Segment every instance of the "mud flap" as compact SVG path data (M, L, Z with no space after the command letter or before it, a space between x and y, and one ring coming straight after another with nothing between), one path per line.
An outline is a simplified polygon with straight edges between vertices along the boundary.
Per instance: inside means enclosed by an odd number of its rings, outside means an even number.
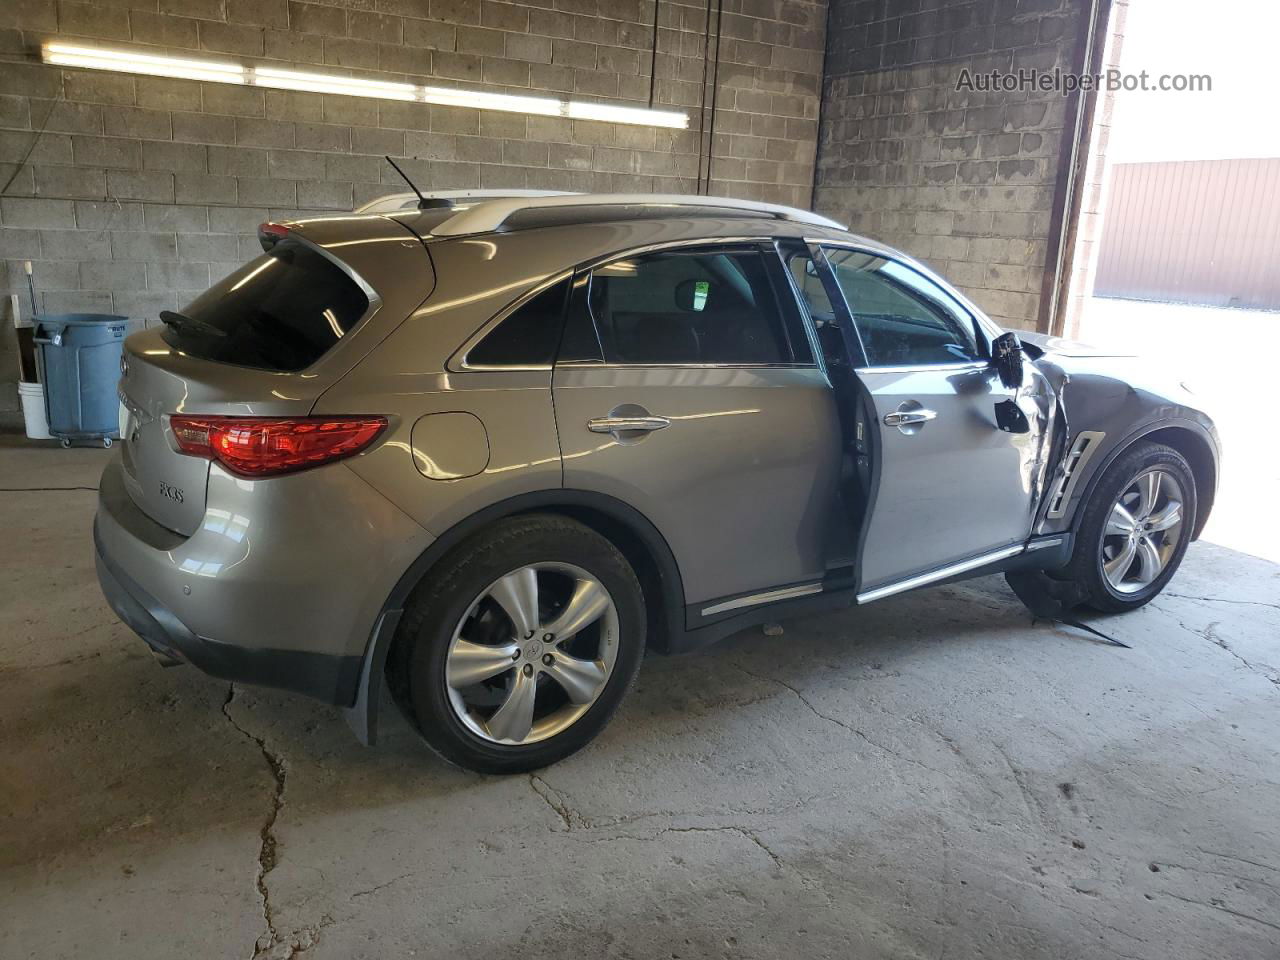
M1129 645L1105 634L1071 616L1070 612L1081 604L1085 598L1085 590L1073 581L1055 580L1043 571L1033 570L1006 571L1005 577L1010 587L1032 614L1033 620L1045 620L1082 630L1112 645L1128 649Z
M403 610L393 609L385 611L379 619L363 660L355 701L351 706L342 708L346 720L359 742L365 746L375 746L377 742L378 718L382 689L385 684L385 670L387 655Z

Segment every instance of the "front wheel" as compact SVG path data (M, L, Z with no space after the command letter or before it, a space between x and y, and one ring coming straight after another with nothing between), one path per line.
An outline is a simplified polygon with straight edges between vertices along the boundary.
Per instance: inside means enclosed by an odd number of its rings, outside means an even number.
M441 575L423 586L407 608L400 641L411 645L406 660L410 709L424 740L446 759L480 773L515 773L545 767L582 748L608 723L635 676L642 658L645 635L645 614L640 586L626 559L608 540L573 519L537 514L504 521L465 542L440 562Z
M1083 588L1085 605L1102 612L1124 612L1145 605L1162 591L1181 563L1195 524L1197 506L1194 476L1185 458L1171 447L1149 442L1139 442L1117 459L1104 473L1086 507L1066 576Z

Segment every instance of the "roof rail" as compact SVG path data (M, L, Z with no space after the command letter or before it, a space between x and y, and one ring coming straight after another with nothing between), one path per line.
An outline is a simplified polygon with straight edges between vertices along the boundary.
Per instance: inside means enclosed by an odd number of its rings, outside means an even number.
M422 200L457 200L509 198L523 197L528 198L572 195L567 191L491 188L493 189L465 189L430 191L422 194ZM379 197L360 206L353 212L360 214L385 213L416 209L420 206L418 194L406 192Z
M625 194L573 194L530 198L513 197L480 203L456 214L430 231L435 237L458 236L493 232L514 214L523 210L607 206L701 207L727 208L764 214L775 218L846 230L845 225L811 212L775 204L728 198L693 195Z

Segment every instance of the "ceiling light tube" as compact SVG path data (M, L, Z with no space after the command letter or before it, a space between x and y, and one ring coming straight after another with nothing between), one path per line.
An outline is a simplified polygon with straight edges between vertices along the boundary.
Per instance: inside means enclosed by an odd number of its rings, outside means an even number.
M410 101L417 99L417 88L412 84L373 80L342 76L256 67L252 72L254 85L282 89Z
M234 84L249 84L270 88L435 104L533 115L687 129L689 120L687 113L597 102L573 101L529 95L486 92L263 67L255 67L213 60L172 57L137 52L50 42L43 47L43 61L61 66Z
M59 43L50 43L44 49L43 61L57 65L224 83L241 84L245 83L245 68L238 64L151 55L127 51L83 47Z
M427 86L423 88L423 100L430 104L468 107L538 115L559 116L563 114L563 104L559 99L529 96L491 93L476 91Z
M595 102L579 101L570 101L567 105L566 115L574 119L595 120L619 123L651 125L683 129L688 127L688 116L683 113Z

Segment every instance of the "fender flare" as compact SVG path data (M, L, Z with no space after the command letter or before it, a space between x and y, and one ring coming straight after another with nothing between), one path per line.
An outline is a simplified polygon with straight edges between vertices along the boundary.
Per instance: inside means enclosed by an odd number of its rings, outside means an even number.
M1169 429L1183 430L1194 435L1206 445L1211 455L1215 494L1219 481L1220 458L1221 454L1218 442L1211 432L1197 421L1184 418L1168 418L1149 422L1135 429L1114 445L1095 467L1074 507L1069 529L1076 535L1083 520L1084 512L1081 507L1091 499L1097 486L1106 470L1126 451L1136 442L1153 433ZM1198 538L1208 518L1208 510L1199 510L1192 539ZM1208 497L1207 502L1211 509L1213 498ZM1197 508L1201 505L1198 491Z
M504 518L546 509L571 515L576 511L598 514L621 526L640 543L657 569L655 581L662 593L662 607L666 615L665 632L671 638L685 631L681 618L686 607L683 585L676 559L665 538L647 517L624 502L604 494L579 489L548 489L514 496L487 507L463 519L440 535L404 572L384 602L367 642L355 691L345 700L352 705L343 708L347 721L361 743L369 747L376 743L378 713L387 657L407 601L413 590L443 556L472 534Z

